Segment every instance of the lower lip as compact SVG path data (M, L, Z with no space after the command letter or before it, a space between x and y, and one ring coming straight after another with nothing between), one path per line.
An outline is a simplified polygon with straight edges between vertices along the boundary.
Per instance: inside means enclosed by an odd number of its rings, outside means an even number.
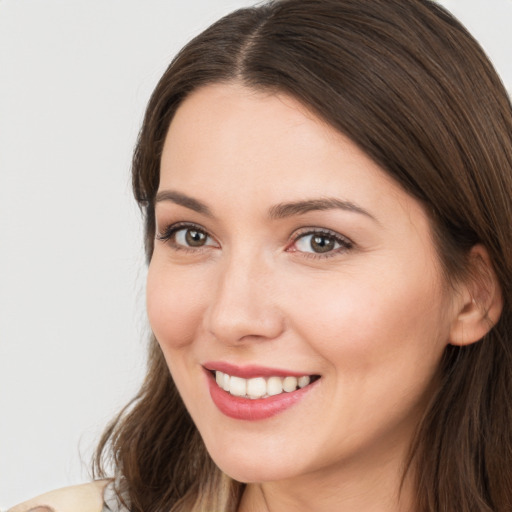
M223 414L229 417L240 420L256 421L266 419L276 415L290 408L302 399L315 385L317 381L305 387L289 393L284 392L278 395L266 398L258 399L252 399L234 396L224 390L218 386L212 374L207 371L210 396L217 407Z

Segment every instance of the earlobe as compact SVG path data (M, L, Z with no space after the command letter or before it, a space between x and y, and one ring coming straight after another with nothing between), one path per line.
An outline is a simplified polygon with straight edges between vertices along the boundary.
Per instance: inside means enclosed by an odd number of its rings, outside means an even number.
M453 321L450 331L450 344L461 346L475 343L484 337L498 321L502 311L503 305L501 288L487 251L484 246L477 244L471 250L469 256L469 264L470 268L466 282L461 283L457 315Z

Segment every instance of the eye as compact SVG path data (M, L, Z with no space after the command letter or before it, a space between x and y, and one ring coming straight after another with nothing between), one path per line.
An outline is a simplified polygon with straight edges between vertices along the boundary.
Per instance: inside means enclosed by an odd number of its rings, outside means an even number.
M174 239L177 244L190 247L200 247L206 245L208 241L208 235L202 231L194 228L183 228L178 230L174 234Z
M167 227L163 232L157 235L157 239L165 242L169 242L175 249L199 249L208 246L217 246L216 242L213 239L206 231L198 226L192 225L176 224Z
M311 255L328 256L345 251L353 247L353 243L347 238L334 232L323 230L310 230L296 236L291 251L299 251L305 253L310 253Z

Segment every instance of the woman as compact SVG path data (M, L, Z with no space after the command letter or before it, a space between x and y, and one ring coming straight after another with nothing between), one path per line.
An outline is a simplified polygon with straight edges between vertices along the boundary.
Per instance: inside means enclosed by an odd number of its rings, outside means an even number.
M148 264L147 309L153 333L146 381L137 397L109 427L99 446L96 463L97 476L107 477L101 461L113 461L117 477L27 504L16 511L69 499L92 511L303 511L506 511L512 508L512 393L510 336L512 264L512 108L502 84L478 45L446 11L429 0L283 0L230 14L189 43L168 68L150 100L134 157L132 186L145 216Z

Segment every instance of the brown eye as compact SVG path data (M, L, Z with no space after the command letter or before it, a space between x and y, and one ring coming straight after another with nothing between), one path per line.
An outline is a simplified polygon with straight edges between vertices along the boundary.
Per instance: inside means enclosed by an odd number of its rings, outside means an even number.
M201 248L207 246L216 246L215 241L204 231L198 228L192 226L190 227L185 227L174 230L169 239L172 237L175 246L181 246L185 248Z
M331 251L335 248L336 244L335 240L332 236L324 235L313 235L310 240L310 245L314 252L319 253L323 253Z
M185 245L192 247L200 247L205 245L207 241L208 237L205 233L200 231L196 229L184 229L176 232L176 239L178 242L178 237L181 232L184 232Z
M175 224L169 226L157 235L157 239L168 244L175 249L187 249L191 250L196 249L201 249L204 247L219 247L216 241L209 235L207 231L198 226L192 225Z
M326 233L311 233L301 236L296 242L296 249L302 252L322 254L323 253L327 253L339 248L341 245L334 236Z
M312 255L323 255L328 256L338 254L336 253L347 251L353 247L353 243L347 238L334 232L319 230L301 234L295 240L292 250Z

